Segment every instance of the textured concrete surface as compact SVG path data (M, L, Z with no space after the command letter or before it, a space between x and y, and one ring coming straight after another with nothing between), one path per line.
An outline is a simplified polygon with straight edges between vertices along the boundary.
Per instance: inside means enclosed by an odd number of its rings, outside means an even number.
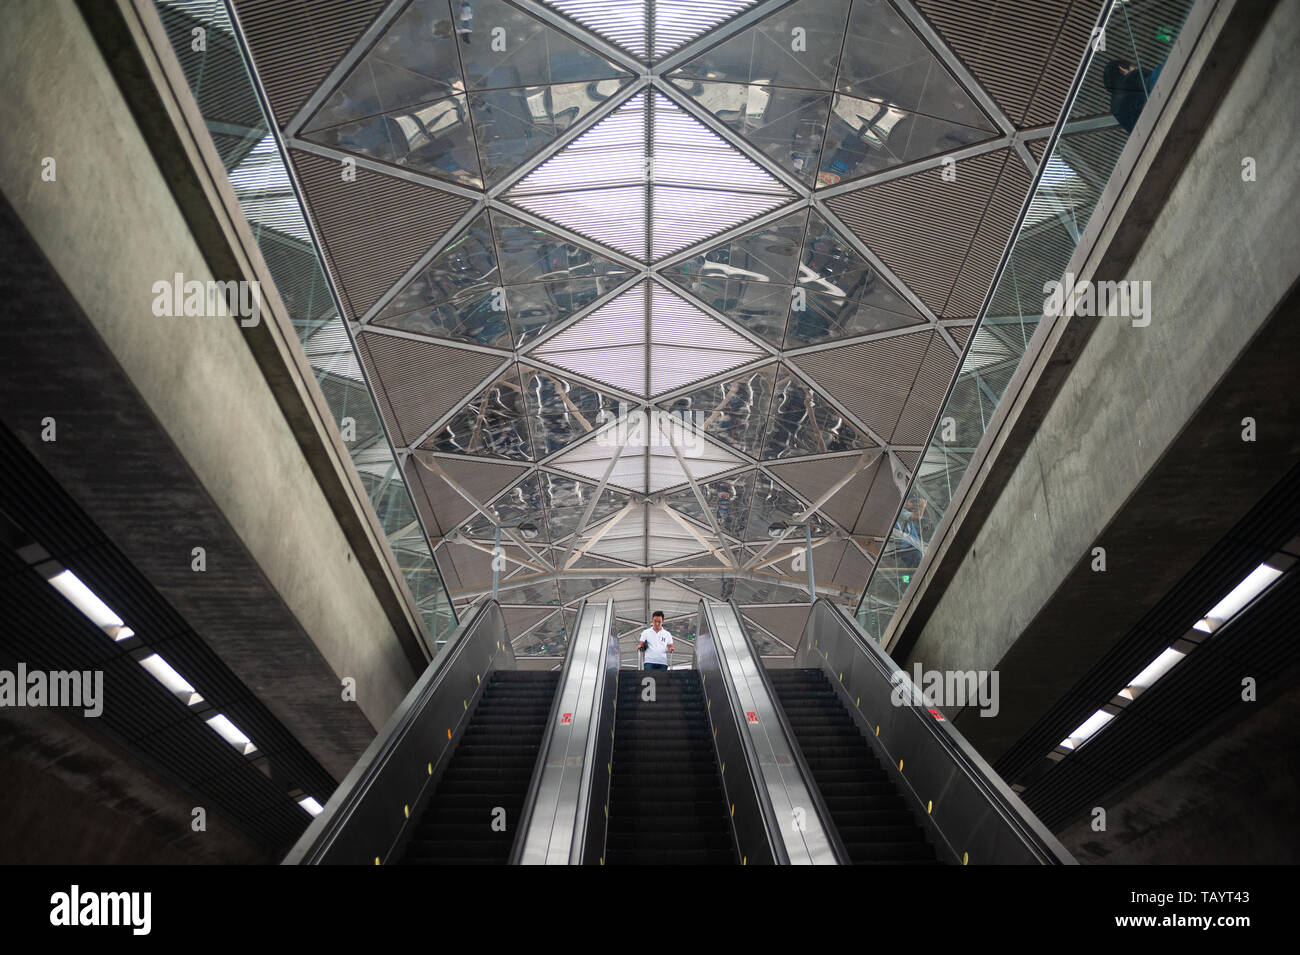
M1290 199L1300 186L1300 170L1291 157L1300 82L1291 54L1300 39L1300 6L1283 3L1245 62L1125 275L1112 277L1151 281L1154 300L1150 326L1136 329L1125 319L1101 320L906 660L939 669L1001 669L1004 706L997 720L958 716L957 724L991 763L1223 535L1300 456L1293 395L1296 366L1293 321L1278 315L1271 342L1255 338L1300 275L1300 252ZM1086 561L1096 544L1107 546L1108 574L1091 574ZM1242 442L1240 419L1246 413L1259 421L1259 441ZM1257 182L1242 182L1241 158L1254 156L1260 173ZM1234 369L1254 339L1262 347ZM1211 405L1203 405L1222 381L1224 386ZM1156 169L1152 175L1173 176L1178 170Z
M178 273L204 282L213 276L85 24L71 1L8 4L0 57L7 95L0 102L5 137L0 145L0 187L80 307L85 318L64 310L41 312L38 299L25 320L6 317L4 419L193 626L336 778L341 778L413 681L415 672L235 320L154 317L152 283ZM59 420L59 442L39 441L40 418L47 414ZM357 703L343 703L338 680L346 675L357 679ZM190 550L207 547L207 573L192 572ZM41 180L42 159L57 160L57 181ZM110 357L83 364L98 349Z
M1196 751L1150 782L1106 805L1106 831L1097 833L1088 823L1076 824L1057 835L1082 864L1300 864L1300 844L1294 839L1300 810L1295 798L1300 789L1300 750L1295 746L1296 727L1300 722L1300 688L1240 723L1202 749Z
M265 850L213 812L207 812L205 832L192 831L194 799L139 765L130 754L51 709L7 708L0 713L0 864L259 864L273 862Z

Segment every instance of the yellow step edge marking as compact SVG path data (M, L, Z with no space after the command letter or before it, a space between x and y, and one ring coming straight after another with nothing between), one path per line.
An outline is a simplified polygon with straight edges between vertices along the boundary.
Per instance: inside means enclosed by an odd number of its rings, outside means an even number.
M431 762L427 764L427 770L429 776L430 774L431 777L432 771L432 766Z
M476 684L481 683L481 676L478 674L476 674Z
M376 856L374 862L375 865L379 865L381 864L380 857Z
M409 819L410 815L410 810L409 805L404 805L404 817Z
M903 769L903 765L904 763L903 759L900 758L898 766L900 771Z
M452 738L452 732L451 728L447 728L447 736L449 740Z
M860 708L860 696L856 699L855 704L855 706L859 708Z
M743 856L745 857L742 857L742 865L747 865L747 856Z
M467 710L467 700L463 700L463 708L466 712Z
M875 729L875 735L878 737L880 734L880 726L878 723Z
M969 858L968 853L963 852L963 860L962 864L967 866Z
M927 806L927 814L932 814L933 806L933 800L929 800Z
M733 802L731 805L731 815L734 819L735 809L735 805Z

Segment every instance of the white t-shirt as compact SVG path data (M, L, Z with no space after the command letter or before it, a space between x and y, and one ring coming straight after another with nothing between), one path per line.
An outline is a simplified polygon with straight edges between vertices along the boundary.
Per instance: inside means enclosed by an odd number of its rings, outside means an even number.
M673 638L666 628L662 628L657 632L652 628L648 628L642 631L640 640L646 643L644 663L668 664L667 647L673 642Z

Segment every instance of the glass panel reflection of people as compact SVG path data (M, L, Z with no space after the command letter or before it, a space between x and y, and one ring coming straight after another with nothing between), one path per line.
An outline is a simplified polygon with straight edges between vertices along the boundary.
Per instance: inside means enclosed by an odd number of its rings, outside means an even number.
M1162 68L1162 64L1149 71L1144 71L1132 62L1124 59L1115 59L1108 63L1103 74L1103 84L1109 94L1111 113L1126 132L1132 131Z
M637 649L644 651L644 670L668 670L668 654L674 651L673 638L669 632L663 628L664 614L660 611L655 611L652 615L652 626L642 631Z

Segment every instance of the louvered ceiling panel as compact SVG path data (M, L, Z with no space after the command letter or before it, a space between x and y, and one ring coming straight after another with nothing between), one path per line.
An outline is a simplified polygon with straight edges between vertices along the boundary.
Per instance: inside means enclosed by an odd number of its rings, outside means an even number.
M362 333L358 338L358 346L372 380L372 385L386 421L403 447L415 443L465 396L477 390L487 376L501 364L501 358L492 354L462 350L440 344L420 342L374 333Z
M902 492L894 481L890 467L880 467L864 502L853 530L854 534L885 538L892 528L902 499Z
M887 441L892 434L934 332L925 331L892 338L811 353L794 359L793 363L819 383L826 392L877 434Z
M916 7L933 24L941 36L1017 126L1023 127L1055 122L1084 53L1093 26L1103 5L1101 0L913 0Z
M1012 149L1005 152L1005 162L990 196L987 207L980 221L966 257L956 277L951 294L941 313L950 316L978 315L1011 236L1032 183L1032 175Z
M437 472L441 471L476 500L485 504L523 474L526 468L521 466L474 461L458 460L452 457L436 457L425 452L414 452L408 460L406 469L409 481L414 478L423 490L428 504L440 530L439 536L444 536L464 521L478 514L477 510Z
M829 199L826 204L939 316L966 317L970 312L950 311L945 307L1005 168L1012 161L1024 172L1024 167L1011 149L1003 149L961 160L954 167L955 181L947 181L932 168ZM1018 203L1025 199L1027 180L1025 190L1007 200Z
M235 11L248 42L258 74L265 88L276 118L282 126L288 122L388 3L388 0L234 0Z
M357 320L441 238L472 205L469 199L360 167L355 168L355 181L343 181L341 161L295 150L292 154L309 206L353 316Z
M852 455L839 458L769 465L769 470L811 503L817 501L836 483L858 464L861 455ZM822 513L846 528L853 527L866 494L872 483L879 461L878 457L850 479L847 483L819 508Z
M897 424L890 439L892 444L901 445L923 444L927 442L957 365L957 356L939 334L932 338Z

